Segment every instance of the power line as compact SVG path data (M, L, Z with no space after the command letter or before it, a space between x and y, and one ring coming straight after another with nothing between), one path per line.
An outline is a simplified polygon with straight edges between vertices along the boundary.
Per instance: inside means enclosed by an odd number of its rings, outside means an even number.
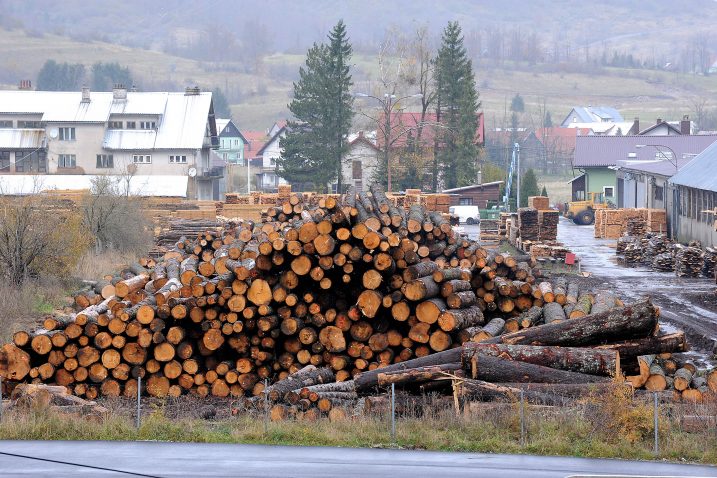
M0 455L39 461L59 464L78 467L124 474L148 478L162 478L162 477L134 472L89 465L82 464L44 458L23 455L4 452L0 452Z

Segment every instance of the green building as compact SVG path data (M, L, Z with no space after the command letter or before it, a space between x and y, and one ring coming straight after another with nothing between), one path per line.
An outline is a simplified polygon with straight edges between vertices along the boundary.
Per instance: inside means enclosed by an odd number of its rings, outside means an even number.
M245 148L248 142L241 133L238 128L231 119L221 119L217 118L216 122L219 141L219 147L216 151L221 158L229 164L235 164L245 166L245 158L244 154Z

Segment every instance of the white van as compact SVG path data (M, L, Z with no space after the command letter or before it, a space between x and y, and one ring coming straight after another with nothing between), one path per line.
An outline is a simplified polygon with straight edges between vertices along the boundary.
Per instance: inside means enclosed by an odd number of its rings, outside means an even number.
M480 214L478 206L468 205L460 205L456 206L451 206L449 209L450 214L459 218L460 223L465 224L472 225L480 223Z

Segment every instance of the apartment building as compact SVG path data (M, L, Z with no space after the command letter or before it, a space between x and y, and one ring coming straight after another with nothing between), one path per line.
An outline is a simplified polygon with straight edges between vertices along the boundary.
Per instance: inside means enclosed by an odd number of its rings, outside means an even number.
M41 174L46 185L87 184L89 176L102 175L137 178L135 183L147 185L140 194L160 194L168 189L160 186L171 181L173 191L194 199L218 199L224 177L223 166L211 160L210 152L219 146L211 95L196 88L187 88L185 92L137 92L118 86L111 92L92 92L86 87L80 92L25 91L21 90L0 91L0 180L11 190L13 184L27 183L21 176Z

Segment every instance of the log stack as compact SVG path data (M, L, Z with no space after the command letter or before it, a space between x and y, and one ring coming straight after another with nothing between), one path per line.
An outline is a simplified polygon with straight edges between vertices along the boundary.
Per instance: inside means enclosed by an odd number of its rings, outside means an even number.
M539 226L539 241L553 241L557 240L557 234L559 219L559 212L551 210L540 210L538 214Z
M717 249L711 247L707 247L704 252L703 256L704 262L702 270L702 276L709 278L715 278L715 274L717 262Z
M372 186L369 193L351 191L343 197L324 196L313 205L292 193L283 205L269 209L262 223L236 223L181 240L157 262L126 272L109 297L78 295L77 302L82 309L71 318L47 317L40 330L19 332L0 351L0 374L8 380L62 385L82 397L136 395L140 376L145 394L160 397L191 393L200 396L270 396L277 401L276 417L285 417L295 405L312 414L343 408L353 401L352 390L337 384L355 379L355 391L365 390L366 380L414 364L460 364L460 351L474 343L583 347L651 337L657 328L657 311L647 300L622 309L616 299L579 290L568 280L537 281L530 258L484 250L479 243L456 236L444 217L414 203L406 213L392 204L378 187ZM477 367L487 367L485 374L477 373L473 388L483 390L486 380L520 381L521 373L532 380L546 370L480 360ZM450 366L442 371L421 371L420 378L466 369ZM592 384L596 379L560 374L558 384L575 378ZM402 378L383 376L380 383L397 383ZM566 372L583 374L573 362ZM451 362L439 362L447 354Z
M520 240L527 241L539 241L540 229L538 209L527 207L529 208L518 208L518 225Z
M674 257L670 251L655 255L652 261L651 266L655 271L664 272L671 272L675 270L675 266Z
M675 247L675 272L678 277L697 277L701 274L704 263L702 250L698 247L688 246L677 244Z

